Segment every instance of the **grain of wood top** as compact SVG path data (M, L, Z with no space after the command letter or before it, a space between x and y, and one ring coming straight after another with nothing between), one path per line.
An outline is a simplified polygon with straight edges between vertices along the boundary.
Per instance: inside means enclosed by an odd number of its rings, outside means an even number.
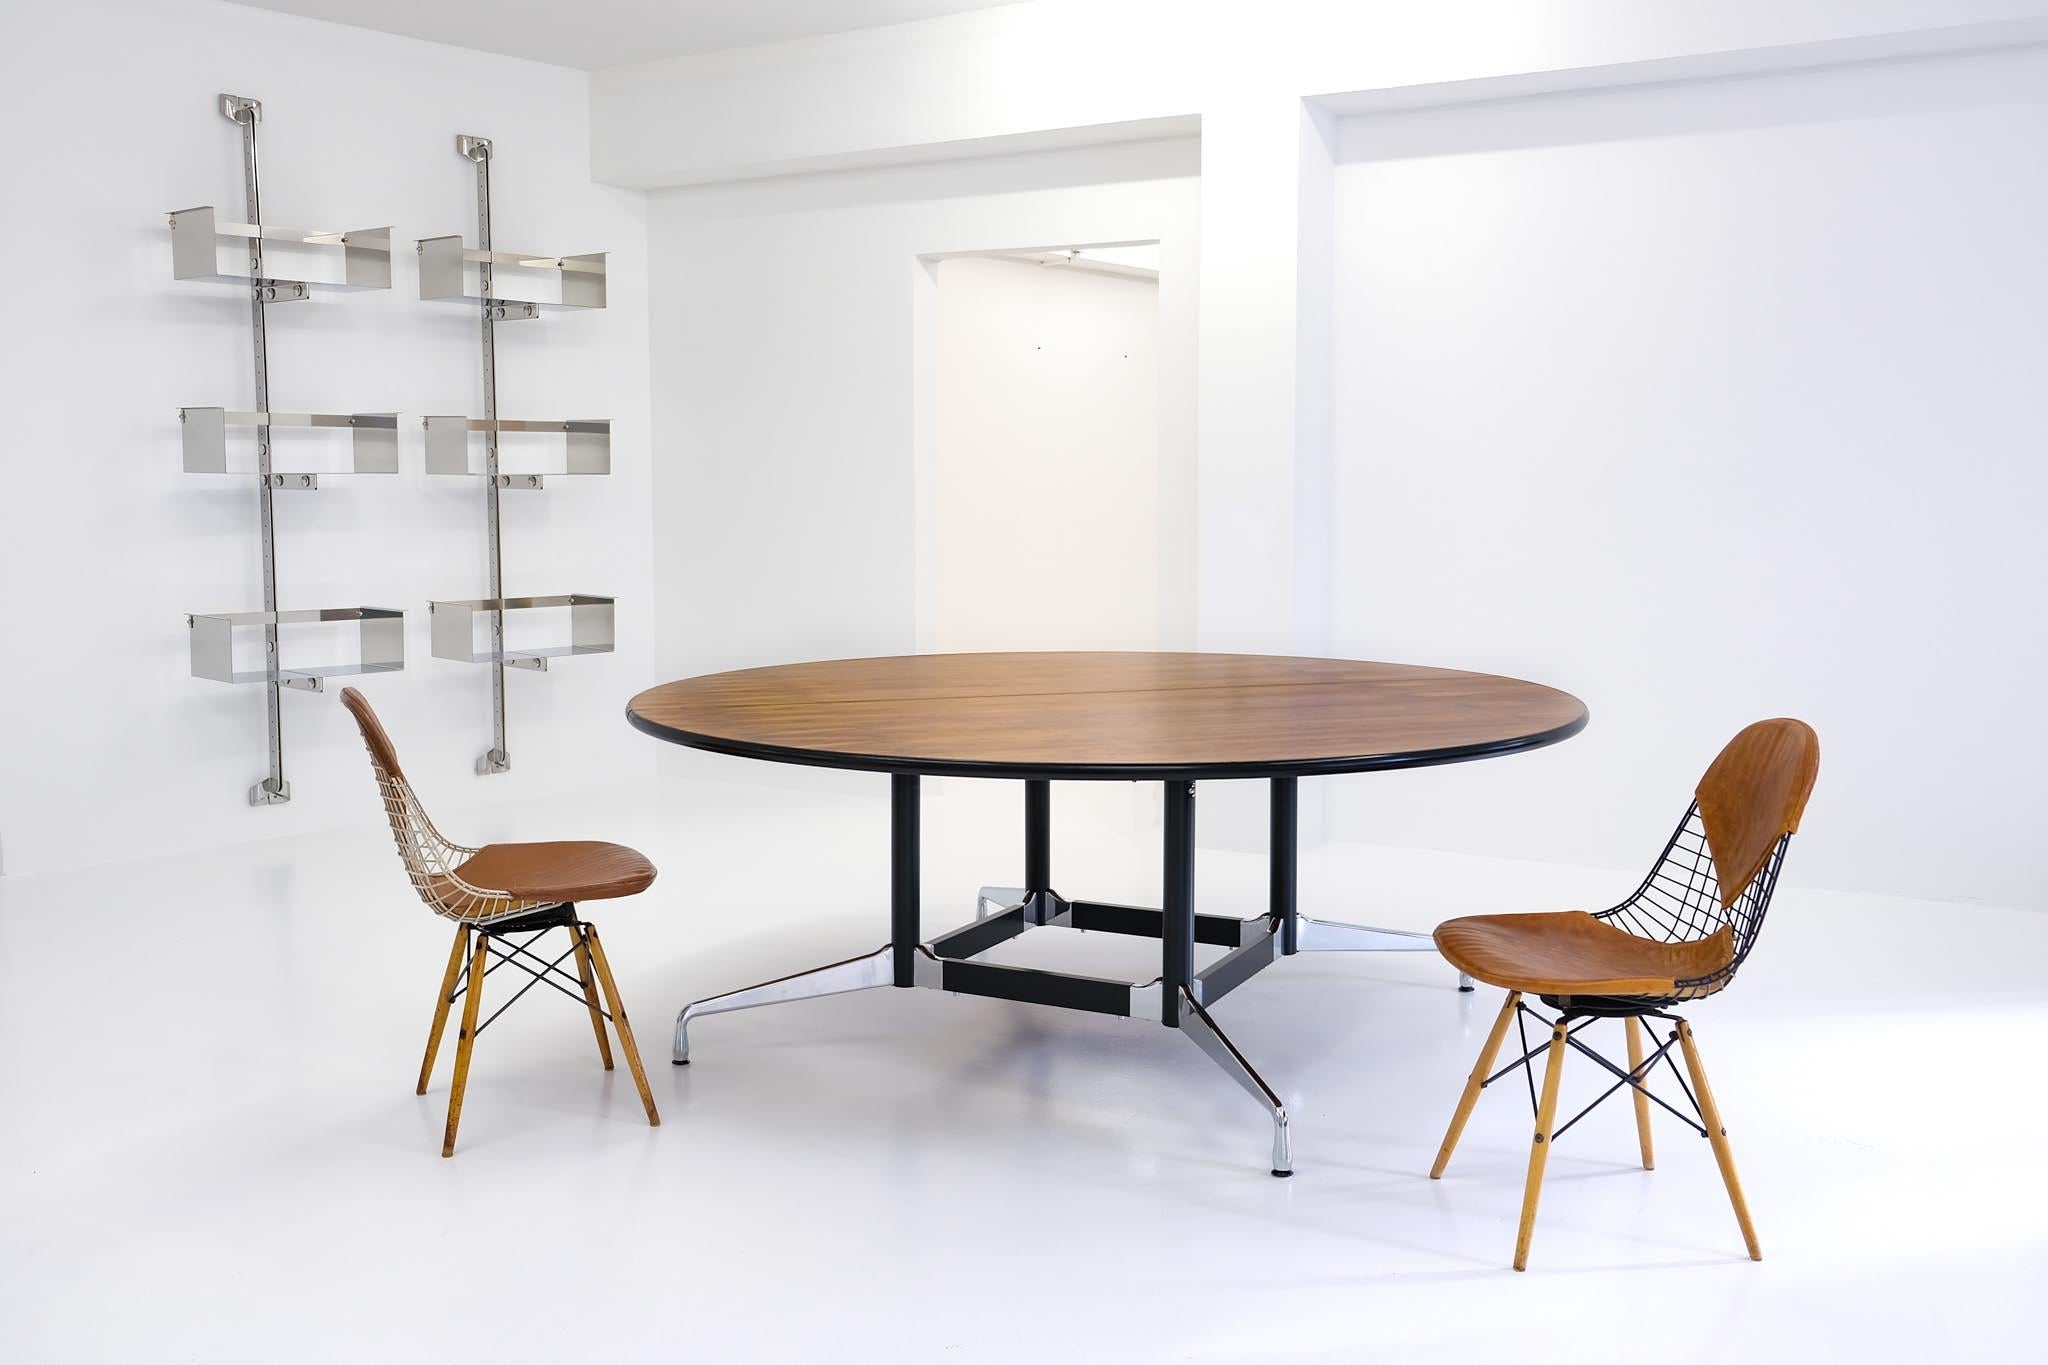
M1541 747L1576 734L1587 722L1585 705L1567 693L1526 681L1456 670L1338 659L1192 653L987 653L838 660L750 669L685 679L646 690L629 703L628 720L648 734L690 747L775 761L879 771L1020 778L1147 779L1287 776L1442 764Z

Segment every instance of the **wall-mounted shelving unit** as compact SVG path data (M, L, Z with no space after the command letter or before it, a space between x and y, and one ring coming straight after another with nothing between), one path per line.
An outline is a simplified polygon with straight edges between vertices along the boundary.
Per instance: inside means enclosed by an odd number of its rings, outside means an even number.
M355 291L391 288L390 226L339 231L218 222L216 209L210 205L172 211L169 216L173 232L174 278L183 281L200 281L254 287L263 293L262 302L284 302L308 299L312 290ZM265 273L261 253L264 240L299 247L340 248L343 268L341 280L302 280L279 278ZM218 250L223 239L247 241L249 254L249 270L222 270ZM259 102L223 94L220 105L225 114L231 100L240 108L261 111ZM245 121L239 113L226 115L237 122ZM245 155L245 171L252 159Z
M222 222L211 205L170 212L174 279L236 286L251 297L254 409L182 408L184 470L195 473L230 474L229 461L229 428L251 429L259 497L263 604L261 611L188 614L191 676L229 684L256 684L265 687L269 773L247 793L252 806L288 803L292 794L283 767L281 691L320 691L324 677L400 670L404 647L402 610L359 606L280 611L273 495L280 490L317 490L319 474L279 470L273 459L272 431L279 427L350 429L353 472L371 474L397 471L397 417L395 413L320 414L275 412L270 405L266 311L270 305L306 300L314 290L389 289L391 282L390 227L327 231L266 225L261 211L257 135L263 107L255 99L222 93L216 107L240 129L247 222ZM353 663L289 667L280 658L281 627L311 623L357 622L357 658ZM284 244L297 255L324 256L339 252L340 279L307 280L283 278L266 269L265 242ZM262 629L261 666L237 669L235 642L237 628ZM240 245L244 259L223 269L220 247L223 240Z
M479 304L498 321L531 320L543 311L603 309L606 305L606 252L564 257L536 257L510 252L465 248L460 236L450 235L418 241L421 299ZM496 273L500 269L526 270L554 277L553 298L514 298L499 289ZM463 155L483 166L489 161L490 141L465 135L457 139Z
M575 419L540 421L475 419L459 416L428 416L423 419L426 450L426 471L433 475L479 476L486 471L472 464L470 434L483 432L488 438L506 433L562 434L565 438L562 467L539 473L496 474L500 489L542 489L544 473L575 475L602 475L610 473L610 421L602 419Z
M612 652L615 644L613 611L614 599L590 594L568 594L544 597L434 601L430 606L433 656L464 663L494 663L544 672L549 658ZM569 643L517 648L477 644L479 622L491 627L506 612L566 607L569 613L570 635Z
M603 309L606 301L606 255L546 256L498 251L493 246L490 177L494 146L489 139L465 134L456 136L456 152L473 166L476 179L477 246L469 249L458 235L418 240L420 296L423 300L453 302L475 308L480 316L483 416L432 416L425 418L428 473L480 477L485 493L489 595L481 599L437 600L429 604L434 656L487 667L491 681L493 745L475 761L479 775L509 771L505 686L506 667L544 670L550 658L608 652L614 648L613 598L584 594L509 598L504 591L500 492L507 489L541 489L542 473L508 474L500 469L501 437L510 433L560 433L566 441L562 474L604 474L610 471L610 420L604 419L512 420L498 416L496 324L538 318L543 311ZM552 607L569 608L570 642L537 648L507 648L505 613ZM523 278L552 277L552 298L514 297L499 275L511 271L530 272ZM472 464L470 435L481 434L482 465ZM480 622L488 638L480 648L477 642Z
M183 469L190 473L231 473L229 462L229 428L346 428L352 432L350 472L358 474L396 473L398 469L398 413L325 414L230 411L213 407L192 407L179 410L183 429ZM274 489L317 489L318 473L279 471L274 462L268 477Z
M324 678L399 671L404 661L404 612L367 606L300 610L196 614L189 617L192 676L233 684L264 683L296 690L320 692ZM269 666L253 669L236 669L235 630L262 625L268 634L285 625L356 622L357 659L353 662L287 667L281 659Z

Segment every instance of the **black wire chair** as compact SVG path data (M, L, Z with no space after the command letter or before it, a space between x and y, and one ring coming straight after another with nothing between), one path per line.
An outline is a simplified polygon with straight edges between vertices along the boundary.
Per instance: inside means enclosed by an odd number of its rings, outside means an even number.
M1548 1150L1563 1133L1623 1087L1633 1094L1643 1168L1654 1169L1650 1106L1655 1104L1710 1141L1751 1259L1762 1257L1723 1126L1689 1023L1670 1009L1718 993L1731 982L1760 934L1783 860L1817 776L1819 739L1806 723L1782 717L1748 726L1725 747L1699 784L1694 800L1645 880L1628 899L1608 910L1466 917L1441 924L1434 938L1446 958L1466 974L1509 991L1464 1090L1430 1175L1440 1179L1483 1088L1513 1071L1523 1071L1536 1122L1514 1264L1525 1270ZM1555 1119L1563 1058L1569 1049L1582 1053L1615 1079L1593 1102L1561 1125ZM1627 1069L1596 1052L1579 1034L1608 1017L1625 1021ZM1648 1087L1649 1077L1662 1063L1693 1112L1687 1114ZM1516 1061L1492 1071L1511 1021L1523 1049ZM1671 1026L1667 1038L1645 1055L1644 1018ZM1548 1031L1548 1038L1530 1047L1527 1020L1533 1017ZM1525 1003L1531 994L1556 1013L1548 1019ZM1540 1054L1546 1059L1540 1095L1533 1065ZM1674 1047L1684 1056L1686 1075L1670 1057Z

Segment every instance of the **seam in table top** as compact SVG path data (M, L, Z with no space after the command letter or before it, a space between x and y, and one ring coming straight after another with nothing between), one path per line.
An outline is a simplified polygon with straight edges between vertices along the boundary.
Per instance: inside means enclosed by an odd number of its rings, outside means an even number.
M1197 691L1217 692L1361 686L1360 680L1316 680L1220 684L1216 683L1160 686L1080 689L1048 689L993 692L958 692L911 694L862 697L781 698L752 700L726 699L720 704L758 706L855 706L871 704L952 700L998 700L1012 698L1046 696L1100 696ZM1523 682L1523 686L1555 690L1544 685ZM1494 675L1472 674L1474 678Z

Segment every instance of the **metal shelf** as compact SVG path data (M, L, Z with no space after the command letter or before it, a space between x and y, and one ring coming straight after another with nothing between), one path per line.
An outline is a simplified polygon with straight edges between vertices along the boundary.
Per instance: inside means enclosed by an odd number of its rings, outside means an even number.
M192 677L236 685L258 683L319 693L324 678L399 671L404 665L404 611L370 607L343 607L281 611L251 611L228 613L195 613L187 617L190 634L190 664ZM269 635L281 626L312 623L339 623L352 621L357 624L357 658L355 662L291 667L274 658L262 669L236 669L234 656L234 633L237 628L263 627Z
M420 298L429 301L455 301L485 307L496 322L536 318L542 310L592 310L606 307L606 252L569 256L544 256L466 247L458 234L418 240ZM500 291L496 270L506 268L549 273L558 277L554 299L521 298ZM489 268L479 272L480 282L476 292L471 292L467 276L471 265Z
M611 597L575 593L552 596L433 601L429 603L432 652L435 657L457 662L490 664L544 671L550 658L606 653L615 650L614 601ZM570 611L570 642L529 648L476 647L476 629L479 617L493 622L493 639L502 639L502 630L494 628L504 612L565 607Z
M219 221L213 205L171 211L174 279L248 286L261 292L263 302L285 302L306 299L311 289L354 291L391 288L391 230L389 226L334 231ZM222 271L218 246L222 239L285 242L302 246L341 249L343 278L339 280L302 280L282 278L263 271Z
M469 434L475 431L497 436L506 433L560 434L566 436L564 467L546 472L570 475L605 475L610 473L610 419L527 420L476 419L459 416L427 416L423 418L426 449L426 472L432 475L489 476L487 452L485 468L471 467ZM496 475L499 488L540 489L544 478L542 473L509 474L500 472Z
M352 434L352 474L395 474L399 468L396 413L330 414L232 411L214 407L189 407L179 409L183 430L183 469L189 473L222 473L250 471L229 471L227 453L227 428L347 428ZM273 467L266 477L259 468L256 472L277 489L318 489L318 473L280 471Z

